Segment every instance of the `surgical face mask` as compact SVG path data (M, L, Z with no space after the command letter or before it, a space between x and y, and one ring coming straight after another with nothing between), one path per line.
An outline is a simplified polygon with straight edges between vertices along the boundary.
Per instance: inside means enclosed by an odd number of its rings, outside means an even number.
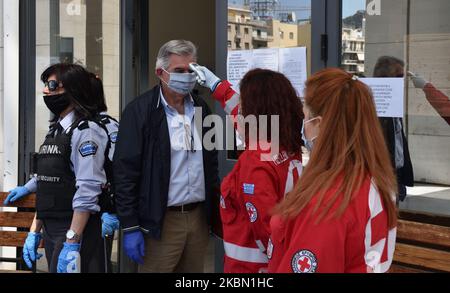
M302 135L302 139L304 143L305 146L309 152L311 152L314 146L314 141L317 137L317 136L311 139L307 139L306 137L305 130L305 126L306 124L311 122L319 118L318 117L305 121L303 119L302 131L301 129Z
M64 111L70 106L71 102L67 94L65 93L61 93L63 94L44 96L44 101L49 110L56 116L59 117L63 111Z
M169 74L170 78L169 82L167 83L163 80L161 79L170 89L179 94L184 95L188 95L194 88L197 82L197 77L195 73L170 73L163 69L165 72Z

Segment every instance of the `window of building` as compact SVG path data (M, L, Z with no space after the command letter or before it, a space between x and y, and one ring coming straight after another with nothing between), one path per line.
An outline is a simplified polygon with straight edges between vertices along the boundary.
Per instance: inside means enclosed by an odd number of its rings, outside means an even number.
M292 41L294 38L294 33L292 32L289 33L289 37Z

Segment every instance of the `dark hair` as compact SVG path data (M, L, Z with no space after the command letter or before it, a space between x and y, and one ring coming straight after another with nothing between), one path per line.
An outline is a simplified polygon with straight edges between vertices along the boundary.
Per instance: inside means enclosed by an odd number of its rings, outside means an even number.
M274 71L259 69L254 69L246 74L242 80L240 86L242 115L245 117L252 115L257 117L261 115L279 115L280 119L280 126L279 133L280 145L286 152L301 153L302 140L301 137L301 129L304 117L302 103L290 81L282 74ZM268 118L268 140L271 141L270 124L270 118Z
M404 68L405 64L406 63L402 60L398 58L390 56L383 56L378 59L378 60L375 66L373 76L376 77L384 77L382 78L391 77L399 77L396 71L399 67Z
M106 103L103 84L102 80L95 74L93 73L89 73L90 81L91 82L92 98L95 99L97 109L98 113L105 112L107 112L108 109Z
M91 118L97 114L97 108L95 99L91 98L91 84L88 71L83 67L76 64L60 63L51 66L44 71L41 76L41 81L45 83L51 75L56 75L57 79L63 86L71 101L75 106L75 112L78 118Z

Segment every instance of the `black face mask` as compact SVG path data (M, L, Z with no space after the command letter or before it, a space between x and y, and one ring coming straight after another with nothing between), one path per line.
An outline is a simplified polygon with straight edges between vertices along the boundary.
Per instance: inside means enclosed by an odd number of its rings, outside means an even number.
M49 110L56 116L59 117L63 111L67 109L70 105L71 103L66 93L63 93L63 94L44 96L44 101Z

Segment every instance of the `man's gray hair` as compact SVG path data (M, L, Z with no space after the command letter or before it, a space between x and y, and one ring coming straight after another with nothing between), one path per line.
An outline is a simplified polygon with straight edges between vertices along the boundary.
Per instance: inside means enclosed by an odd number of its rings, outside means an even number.
M197 48L192 42L184 40L172 40L163 45L160 49L157 58L156 65L156 69L163 68L161 69L166 69L170 66L169 61L170 56L173 54L181 56L193 56L194 60L197 60Z

